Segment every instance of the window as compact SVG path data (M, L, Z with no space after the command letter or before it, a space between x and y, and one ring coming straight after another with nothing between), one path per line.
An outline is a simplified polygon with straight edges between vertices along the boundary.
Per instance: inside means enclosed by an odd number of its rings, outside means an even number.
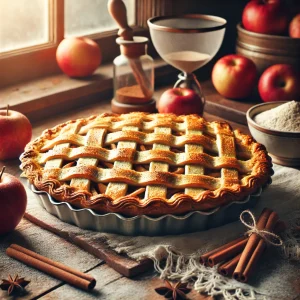
M0 0L0 71L0 87L6 86L15 83L59 72L55 59L56 47L64 37L77 36L88 36L94 39L100 44L103 54L104 59L110 60L115 51L111 51L110 47L117 49L115 42L117 24L110 16L107 9L107 0L5 0ZM123 0L127 7L128 21L131 26L135 24L136 10L136 0ZM105 52L110 53L110 57L106 57Z
M45 43L49 40L49 32L48 28L49 18L47 1L33 0L29 1L25 0L19 0L15 1L7 0L2 0L0 3L0 17L1 21L0 34L0 52L5 52Z
M112 89L112 70L111 65L112 61L120 52L119 45L116 45L117 29L113 29L115 21L108 17L107 0L0 0L0 109L4 109L8 103L12 108L25 114L31 119L35 120L50 116L57 112L61 112L61 108L67 109L82 105L83 98L88 104L99 100L99 96L110 97ZM98 71L101 76L95 76L87 80L73 80L61 74L56 61L56 49L61 40L66 36L73 36L75 35L84 35L93 39L99 44L102 51L103 62L108 64L101 67ZM156 15L162 15L176 13L173 9L175 0L122 0L126 3L129 23L135 31L135 35L150 36L147 27L147 19ZM167 72L162 61L157 61L156 67L163 67L162 72L158 71L158 75L165 78ZM97 18L98 10L102 10L99 14L102 19ZM153 51L154 47L150 45L149 49ZM82 15L89 14L88 18Z
M112 30L117 28L116 23L109 14L107 7L107 0L81 0L77 1L71 0L65 0L65 20L64 18L65 35L66 37L82 35L87 35L94 34L105 31ZM131 26L135 24L135 0L124 0L127 10L127 16L129 25Z

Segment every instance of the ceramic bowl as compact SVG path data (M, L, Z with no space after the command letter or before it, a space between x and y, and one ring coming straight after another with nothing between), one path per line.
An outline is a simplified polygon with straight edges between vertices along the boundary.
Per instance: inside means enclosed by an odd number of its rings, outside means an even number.
M245 56L251 59L256 65L257 69L260 74L267 68L272 65L277 64L291 64L296 67L300 68L300 39L295 38L291 38L288 36L281 36L264 34L252 32L247 30L243 28L241 24L237 24L237 32L236 53Z
M300 165L300 132L288 132L273 130L263 127L257 124L254 120L255 115L271 109L287 102L285 101L277 101L275 102L268 102L259 104L252 107L248 110L246 116L249 129L252 135L256 141L264 145L272 158L274 163L282 165L295 167Z

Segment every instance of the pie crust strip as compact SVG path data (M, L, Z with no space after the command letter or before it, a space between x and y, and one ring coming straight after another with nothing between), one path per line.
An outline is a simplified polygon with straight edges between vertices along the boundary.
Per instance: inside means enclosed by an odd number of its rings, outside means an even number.
M76 134L80 129L81 127L81 122L77 122L75 123L69 124L63 129L62 130L61 134L65 133L63 132L68 132ZM44 167L44 169L59 168L61 168L64 160L62 159L54 159L47 161ZM61 144L56 144L53 149L59 149L66 148L70 147L70 143L59 143Z
M223 157L230 158L236 158L235 143L234 136L229 124L221 123L214 123L214 127L216 136L216 143L219 151L219 155L222 159ZM240 184L239 179L238 171L233 168L221 168L221 187L232 187Z
M85 146L102 147L104 140L106 132L106 130L105 129L95 128L91 128L86 135ZM76 187L81 190L85 190L89 192L91 190L90 187L90 180L85 178L75 178L70 181L70 186L75 187ZM86 158L79 158L77 164L77 166L97 166L98 162L98 159L92 157L88 158L84 157Z
M199 165L192 164L188 164L186 165L185 166L185 174L192 174L203 175L204 173L204 167ZM185 146L185 150L186 156L187 156L194 152L197 153L203 153L203 148L201 145L193 144L186 144ZM185 194L189 195L194 198L198 197L200 193L204 191L204 189L198 188L186 188L185 190ZM187 126L186 134L190 134L201 135L203 134L203 132L199 130L189 130Z
M148 199L154 197L163 197L165 198L167 194L167 187L166 187L162 185L148 185L146 188L145 195L145 199ZM150 163L149 171L152 172L168 172L169 168L169 164L168 163L158 162L154 162L156 161ZM171 135L172 129L167 127L156 127L154 130L155 133L164 135L169 136ZM153 146L153 150L170 150L170 146L164 144L154 143Z
M113 182L108 184L106 191L106 195L107 195L113 199L117 199L126 195L128 187L128 183L115 182ZM119 141L117 145L117 149L128 148L130 148L136 150L137 144L136 142L131 142L129 138L129 141ZM121 169L132 169L132 163L127 161L115 161L114 164L113 168L116 169L120 168ZM121 130L126 131L128 131L128 133L138 131L140 127L130 126L126 126Z

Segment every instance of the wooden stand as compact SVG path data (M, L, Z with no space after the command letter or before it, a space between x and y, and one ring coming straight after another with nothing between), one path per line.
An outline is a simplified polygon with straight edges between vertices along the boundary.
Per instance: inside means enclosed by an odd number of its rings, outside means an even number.
M153 99L150 101L146 103L136 104L131 104L121 103L117 101L114 99L112 99L111 106L111 108L112 112L116 113L121 114L129 113L134 111L149 112L155 112L156 110L156 101Z

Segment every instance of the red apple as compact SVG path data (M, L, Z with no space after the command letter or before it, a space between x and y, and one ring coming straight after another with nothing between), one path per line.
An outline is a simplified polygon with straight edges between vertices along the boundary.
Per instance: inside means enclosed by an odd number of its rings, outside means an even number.
M284 34L287 32L289 21L289 16L287 8L284 4L283 0L251 0L245 7L243 11L242 18L242 23L245 29L254 32L266 34L270 34L279 35Z
M102 59L102 55L99 47L97 43L92 40L88 38L80 37L76 37L72 38L67 38L62 41L59 45L56 52L56 59L59 66L64 73L71 77L85 77L93 74L96 69L100 64Z
M248 58L239 55L231 54L223 57L216 62L212 71L212 81L214 86L219 93L223 96L227 98L238 99L244 98L250 95L256 83L257 76L257 72L255 64Z
M186 88L172 88L165 91L161 96L159 102L158 100L157 108L160 113L173 113L179 115L193 114L197 114L202 115L203 113L203 106L202 101L200 97L194 90Z
M259 79L258 90L261 97L263 101L268 102L273 101L296 100L300 100L300 76L293 67L292 65L284 64L276 64L266 69Z
M0 235L7 233L15 229L21 220L25 212L27 203L27 197L25 189L20 181L15 177L7 173L3 173L5 168L3 167L0 173L0 227Z
M31 140L32 132L32 127L27 117L20 113L16 111L10 110L0 110L0 160L15 158L19 157L19 156L24 150L25 145Z
M300 38L300 14L297 14L292 20L289 25L289 36L293 38Z

